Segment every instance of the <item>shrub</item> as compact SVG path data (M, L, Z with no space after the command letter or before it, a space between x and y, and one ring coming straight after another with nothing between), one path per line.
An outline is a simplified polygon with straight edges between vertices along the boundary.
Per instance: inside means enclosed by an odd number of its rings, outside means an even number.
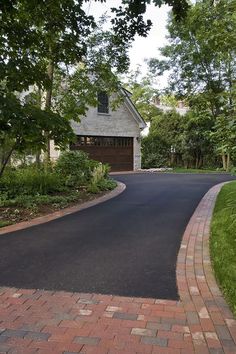
M0 220L0 228L10 225L12 223L10 221Z
M230 172L232 173L230 174L236 175L236 167L231 167Z
M168 146L159 138L154 135L150 134L146 137L142 138L142 168L160 168L158 167L168 166L169 162Z
M93 169L100 163L88 159L88 154L82 151L67 151L62 153L56 163L55 167L55 171L61 175L65 180L65 184L70 187L78 187L88 183L91 178Z
M99 182L105 178L107 178L110 167L108 165L100 163L98 163L97 166L96 165L91 173L91 184L97 185Z
M6 193L8 198L13 198L18 195L24 195L31 194L29 195L45 194L49 194L63 189L63 182L60 176L55 173L50 172L46 172L35 168L26 168L24 169L19 169L5 174L0 180L0 190Z
M88 192L94 194L100 193L98 192L100 191L98 187L98 186L94 184L90 184L87 189Z
M157 152L158 153L154 153L150 152L148 155L144 155L142 158L142 168L148 169L149 168L158 168L163 167L168 165L168 159L164 157L160 154Z
M106 191L114 189L117 185L117 184L114 180L110 179L101 178L96 184L94 183L89 185L87 189L88 192L91 193L95 194L101 191Z
M100 180L98 184L98 188L103 191L110 190L114 189L117 185L117 184L114 180L110 179L102 179L104 180Z
M37 205L42 205L40 204L48 205L53 204L62 206L67 205L71 202L77 201L80 194L78 193L72 193L74 194L66 195L38 195L34 196L30 195L21 195L17 196L14 198L10 199L6 199L4 195L5 194L0 194L0 207L13 207L17 206L20 207L31 208Z

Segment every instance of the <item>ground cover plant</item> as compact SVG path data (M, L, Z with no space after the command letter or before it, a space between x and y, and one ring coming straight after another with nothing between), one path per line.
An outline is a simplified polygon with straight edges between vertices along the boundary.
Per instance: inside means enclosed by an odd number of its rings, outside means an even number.
M210 251L213 268L220 287L235 315L236 315L236 241L236 182L234 181L224 186L218 196L215 207L211 227Z
M87 154L81 151L68 151L61 154L57 162L49 168L45 169L42 165L37 166L33 164L28 166L13 168L9 168L0 179L0 227L8 225L17 222L30 219L37 216L49 213L53 211L61 209L71 205L81 203L85 201L93 199L95 195L115 188L116 182L108 177L109 167L98 162L89 159Z

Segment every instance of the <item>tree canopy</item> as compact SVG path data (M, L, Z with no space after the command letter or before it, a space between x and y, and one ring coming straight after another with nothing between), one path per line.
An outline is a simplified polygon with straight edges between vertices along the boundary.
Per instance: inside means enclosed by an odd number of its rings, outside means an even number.
M185 97L194 111L197 120L197 115L206 117L210 111L214 122L211 130L212 144L214 144L216 151L222 155L224 164L228 170L229 167L224 160L228 155L228 161L230 161L230 157L234 152L236 146L235 137L236 115L235 111L236 97L236 44L235 40L236 24L236 4L235 0L220 0L216 2L207 0L200 1L190 7L186 17L179 22L170 14L168 27L169 35L169 44L161 49L161 53L164 58L163 60L151 59L149 63L150 70L154 73L159 75L168 70L170 71L169 84L169 90L174 93L179 97ZM224 125L225 138L219 133Z
M112 10L113 14L111 31L104 32L100 30L93 16L87 14L82 6L89 0L65 0L43 1L13 0L11 1L1 1L0 6L1 23L0 32L0 108L1 114L0 121L2 146L10 146L10 150L17 149L21 150L23 145L19 143L18 135L24 136L24 140L37 142L41 136L40 147L47 151L48 159L50 158L50 139L57 136L58 124L70 135L73 130L69 130L68 119L79 119L79 114L85 113L88 104L95 103L95 92L106 80L108 88L112 90L118 83L113 71L123 72L127 69L129 62L127 51L136 33L145 37L151 26L151 21L145 21L143 16L146 10L146 6L150 4L150 0L121 1L121 6ZM178 18L186 12L187 6L185 0L153 0L154 5L170 4ZM63 139L67 141L66 134L60 134L61 139L54 139L60 145ZM33 91L28 94L28 102L24 97L28 90ZM30 129L23 129L27 124L31 124ZM37 135L32 139L33 131ZM32 97L38 95L37 101ZM46 124L49 119L51 124Z

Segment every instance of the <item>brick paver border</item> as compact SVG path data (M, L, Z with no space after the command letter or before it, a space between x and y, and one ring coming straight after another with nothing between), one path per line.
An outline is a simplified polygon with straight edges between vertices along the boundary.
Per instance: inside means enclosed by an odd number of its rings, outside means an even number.
M218 194L222 187L226 182L217 185L211 188L202 199L194 213L185 231L178 256L177 267L177 280L180 297L184 307L189 326L193 335L193 343L197 345L201 344L210 348L211 353L236 353L236 322L231 311L226 303L220 290L216 282L211 265L209 250L210 225L216 199Z
M223 297L216 283L211 269L208 244L211 218L216 197L223 184L219 184L210 189L201 201L194 213L185 231L178 256L177 267L177 280L180 297L180 301L174 301L158 299L133 298L109 295L89 294L46 291L31 289L0 288L0 353L7 353L68 354L82 353L107 354L126 354L130 353L145 354L165 353L172 354L206 354L236 353L236 322Z
M117 183L117 187L113 190L105 194L104 195L78 205L75 205L71 207L65 208L61 210L45 215L35 218L31 220L22 222L12 225L7 226L0 228L0 235L15 231L24 229L33 226L45 223L52 220L59 218L63 216L71 214L88 208L104 202L119 195L120 194L126 189L126 185L123 183L116 181Z

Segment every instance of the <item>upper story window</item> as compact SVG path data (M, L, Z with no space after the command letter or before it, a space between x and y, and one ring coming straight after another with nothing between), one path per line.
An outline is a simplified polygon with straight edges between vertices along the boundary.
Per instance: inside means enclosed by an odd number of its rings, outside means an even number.
M98 113L103 113L108 114L109 112L109 99L107 93L104 91L102 91L98 93Z

